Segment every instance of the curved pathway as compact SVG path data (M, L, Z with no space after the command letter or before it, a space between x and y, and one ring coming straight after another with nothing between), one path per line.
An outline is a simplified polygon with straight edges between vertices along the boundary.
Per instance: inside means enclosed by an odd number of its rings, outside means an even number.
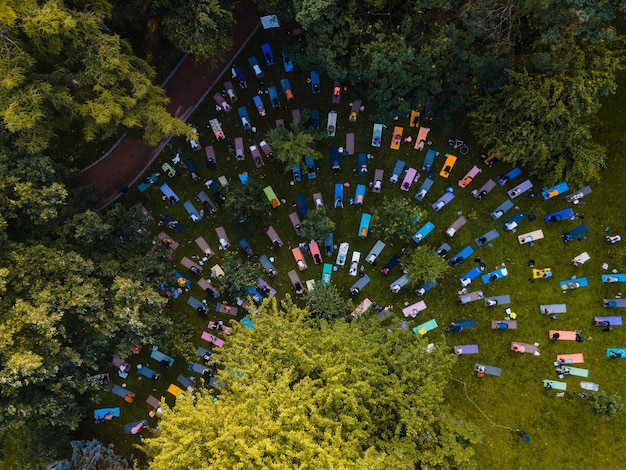
M195 56L186 54L162 85L170 101L166 109L173 115L186 121L206 96L217 80L251 38L260 25L260 13L252 0L242 0L234 12L235 24L232 46L220 63L197 62ZM165 139L156 146L152 146L137 138L124 134L109 151L98 160L81 171L81 183L85 185L94 184L97 198L93 206L97 209L105 208L122 196L121 188L135 184L170 141L171 137Z

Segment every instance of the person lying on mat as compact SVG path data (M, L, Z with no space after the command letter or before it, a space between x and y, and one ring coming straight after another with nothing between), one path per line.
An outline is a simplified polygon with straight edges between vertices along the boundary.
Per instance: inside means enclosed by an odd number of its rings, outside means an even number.
M421 288L415 290L415 294L418 296L423 296L425 294L426 290L422 287L419 287Z
M560 338L560 334L558 332L554 332L551 337L552 340L558 340Z
M610 357L613 358L620 358L622 357L622 353L617 351L611 351L610 353Z
M606 235L606 240L612 244L616 243L622 240L620 235L610 236Z
M216 323L215 323L210 327L213 329L219 331L223 331L224 326L222 321L221 320Z
M486 301L486 305L489 307L495 306L498 305L498 300L494 299L487 299Z

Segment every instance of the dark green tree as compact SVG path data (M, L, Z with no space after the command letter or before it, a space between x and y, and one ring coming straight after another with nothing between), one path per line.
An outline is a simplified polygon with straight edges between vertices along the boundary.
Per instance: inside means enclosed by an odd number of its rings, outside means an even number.
M302 227L300 233L301 236L309 240L322 241L335 229L335 224L329 217L325 208L323 207L319 207L307 212L307 217L302 220Z
M262 181L254 174L249 176L248 182L245 184L232 183L226 187L225 194L226 200L224 204L225 210L235 218L238 222L254 222L264 215L267 209L267 203L264 198Z
M95 469L110 469L121 470L129 467L128 462L123 458L114 452L113 445L105 446L100 442L94 439L90 441L71 441L72 453L71 461L69 463L67 470L74 468ZM64 470L63 467L59 470Z
M591 410L594 414L603 416L608 420L614 417L624 409L624 405L617 394L609 396L606 392L600 392L592 395L591 398Z
M170 0L150 0L161 20L166 37L177 47L183 51L196 55L199 59L211 61L221 58L232 44L232 33L234 22L232 13L233 3L216 0L195 0L183 3Z
M303 165L303 159L305 155L309 155L315 160L321 159L323 156L315 147L315 143L319 138L319 133L309 129L305 129L297 122L292 124L290 129L283 127L277 127L269 130L266 136L277 159L285 164L285 172L291 172L294 165Z
M219 288L226 291L236 298L246 299L249 295L248 288L257 285L258 278L261 274L261 269L259 263L248 259L244 260L231 250L224 253L224 260L221 264L225 274L217 279Z
M381 205L374 208L372 212L371 227L372 231L376 233L378 237L386 241L407 240L416 230L416 224L422 219L422 212L419 207L406 198L400 197L396 198L392 198L385 196Z
M416 249L410 250L401 258L401 264L406 267L410 283L413 286L442 279L451 269L450 264L444 259L436 255L434 249L426 245L419 245Z
M331 321L344 318L353 309L352 300L345 301L333 284L329 284L317 283L314 290L308 290L304 296L304 300L313 317Z

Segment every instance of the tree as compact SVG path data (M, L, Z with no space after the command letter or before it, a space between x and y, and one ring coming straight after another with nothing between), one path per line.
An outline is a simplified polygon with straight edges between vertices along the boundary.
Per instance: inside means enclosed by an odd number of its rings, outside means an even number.
M522 20L533 26L517 38L520 44L527 42L532 47L523 47L504 75L507 79L502 86L481 97L474 112L470 114L474 132L480 144L491 150L499 150L507 162L522 165L549 185L565 180L571 183L580 184L599 180L599 169L604 166L605 149L593 139L590 126L600 108L602 99L614 93L616 89L615 73L623 67L623 40L616 35L613 24L616 3L609 1L587 3L578 1L564 2L553 8L543 4L520 4Z
M345 301L333 285L320 283L315 286L315 289L307 291L304 297L304 300L313 317L320 318L330 321L345 318L346 314L353 309L352 300Z
M265 201L260 178L255 175L250 175L246 184L231 184L226 187L225 195L226 199L224 206L225 210L230 214L238 221L252 223L260 218L266 212L267 204Z
M619 396L615 395L610 396L604 392L600 392L592 395L591 398L591 410L594 414L603 416L608 420L614 417L625 408Z
M245 299L249 295L249 288L255 286L261 273L260 266L257 261L252 261L247 259L242 261L233 251L226 251L222 265L225 275L218 278L218 284L220 288L230 293L233 297Z
M444 277L451 269L450 264L443 258L436 255L434 249L425 245L420 245L416 249L408 251L401 259L401 263L406 267L411 286L435 281Z
M171 265L158 250L150 251L151 239L148 228L154 220L139 207L127 209L120 205L105 213L96 213L86 208L93 197L73 186L76 178L46 155L27 156L24 151L14 148L5 132L0 132L0 207L3 219L0 234L4 248L0 254L0 401L0 431L4 455L17 468L26 468L52 456L71 431L76 429L100 388L87 378L99 372L112 351L128 354L130 346L139 342L164 344L171 335L172 323L161 311L168 300L159 294L158 286L172 270Z
M234 23L231 4L217 0L196 0L182 3L170 0L151 0L157 11L165 30L165 35L175 46L184 51L195 55L202 60L211 61L221 58L232 44L232 30Z
M3 131L0 140L0 169L4 176L0 178L0 225L9 232L4 235L18 240L38 232L43 231L47 233L54 229L54 223L68 200L68 192L63 182L66 172L62 167L46 156L34 159L27 157L24 151L13 149L6 143L7 134Z
M71 462L68 463L67 469L75 468L92 469L114 469L119 470L128 468L128 462L114 452L112 444L105 446L96 439L89 441L71 441L72 453ZM65 469L62 465L61 470Z
M607 92L614 90L615 83L603 81L597 72L589 72L583 67L561 73L549 72L531 75L528 71L509 73L509 82L499 92L487 97L475 112L469 114L474 125L474 133L482 146L501 152L504 161L523 166L532 173L540 177L548 184L554 184L564 180L579 184L598 180L606 150L592 140L590 129L586 123L589 115L598 112L601 97Z
M229 341L229 347L214 353L224 368L217 376L228 382L228 393L222 393L218 401L203 393L178 400L175 409L167 408L162 415L159 436L144 439L144 450L152 457L151 468L301 468L312 466L323 468L383 468L406 469L422 468L475 467L471 445L480 439L480 431L466 419L457 419L444 402L443 394L454 355L439 349L427 353L426 340L405 329L389 333L383 328L374 328L366 321L328 323L310 318L308 313L287 302L280 308L276 299L266 299L260 307L253 330L244 331L238 326ZM202 446L188 444L202 441ZM230 371L242 372L235 376Z
M411 201L405 198L394 198L384 197L381 205L375 208L372 212L371 228L373 232L377 233L379 237L386 241L401 240L407 240L416 230L415 224L421 220L422 216L422 212L418 206L412 205Z
M285 172L291 172L294 165L302 165L304 156L309 155L315 160L323 158L322 153L315 149L315 145L316 139L319 139L319 133L309 130L303 129L299 123L293 122L290 129L280 126L269 130L266 135L267 139L271 145L273 152L277 159L285 164Z
M326 209L323 207L319 207L307 212L307 217L302 222L302 227L300 232L301 236L309 240L322 241L335 229L335 223L328 217Z
M81 133L78 138L87 141L111 137L125 128L140 131L147 142L155 144L165 137L174 134L192 137L191 128L165 110L167 99L162 89L152 83L155 74L148 64L134 56L128 43L117 36L108 33L102 19L87 8L79 11L68 8L59 0L52 0L38 5L34 2L26 9L17 11L14 21L3 25L2 39L5 46L0 51L3 65L0 69L0 112L5 126L16 138L16 144L32 153L39 152L65 136Z

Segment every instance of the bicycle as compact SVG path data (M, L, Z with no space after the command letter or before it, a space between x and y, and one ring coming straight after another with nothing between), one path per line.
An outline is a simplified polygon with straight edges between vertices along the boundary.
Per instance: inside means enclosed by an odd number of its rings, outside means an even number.
M461 155L465 155L469 153L469 148L465 143L465 142L457 137L456 138L452 138L448 140L448 145L450 145L453 149L457 149Z

